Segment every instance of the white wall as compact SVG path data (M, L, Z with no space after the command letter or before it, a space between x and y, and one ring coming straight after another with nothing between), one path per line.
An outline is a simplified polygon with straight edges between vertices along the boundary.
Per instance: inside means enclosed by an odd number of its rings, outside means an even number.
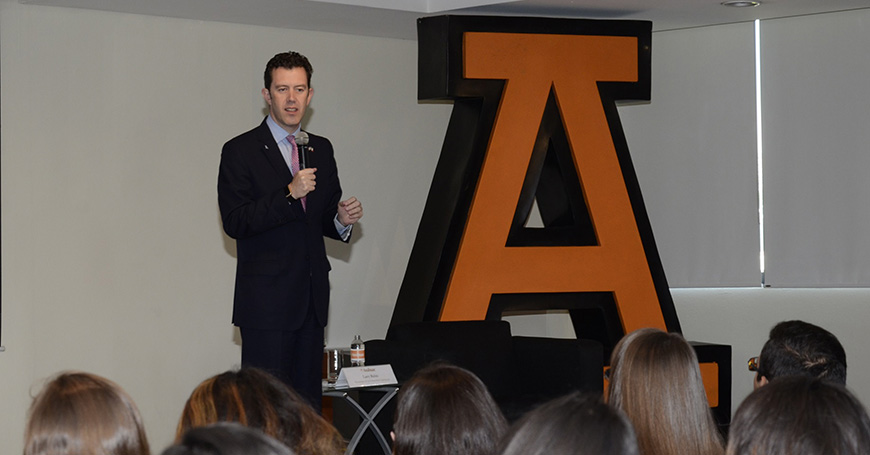
M156 453L169 443L185 398L199 381L239 363L238 337L230 322L235 264L234 242L223 235L215 196L220 147L228 139L257 125L263 119L262 72L270 56L292 48L308 55L314 66L314 95L307 129L333 139L345 194L361 198L366 211L350 246L330 241L333 295L328 343L348 346L354 334L373 339L385 334L443 138L451 106L416 102L416 42L25 5L4 1L0 5L0 52L2 59L2 342L6 349L0 356L0 454L19 454L31 385L62 369L82 369L104 375L124 385L141 407Z
M822 326L835 334L846 349L848 368L847 386L866 404L870 403L870 351L864 349L869 339L866 326L870 318L870 289L776 289L774 288L747 288L672 289L672 293L685 338L689 340L732 345L732 412L752 390L753 374L747 371L747 359L759 355L771 327L782 320L799 319ZM537 337L542 333L558 337L573 337L574 333L567 313L555 313L544 316L511 316L504 318L511 322L513 333Z
M237 334L229 323L234 268L233 243L221 232L215 189L220 146L229 138L258 124L265 111L260 95L262 69L271 55L289 49L301 50L313 61L315 95L307 128L334 140L345 194L361 197L366 213L350 246L330 244L333 296L328 344L345 346L356 332L367 338L383 338L405 268L446 127L450 106L416 102L416 42L34 6L0 0L0 39L2 144L2 343L7 349L0 357L0 454L20 454L24 421L34 384L61 369L82 369L107 376L125 387L140 406L156 454L168 444L184 401L196 383L239 362ZM757 353L771 324L785 318L803 318L830 328L845 342L850 358L850 384L868 401L870 365L860 346L867 339L860 327L870 311L868 290L674 290L678 313L687 338L734 345L734 404L749 390L744 359ZM557 316L511 317L516 333L560 336L566 333L564 320Z

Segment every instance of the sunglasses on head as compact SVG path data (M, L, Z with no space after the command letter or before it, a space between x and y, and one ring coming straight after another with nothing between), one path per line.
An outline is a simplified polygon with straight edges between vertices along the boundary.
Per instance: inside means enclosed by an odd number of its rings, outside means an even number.
M748 364L747 366L749 371L753 372L757 372L758 371L759 363L759 357L753 357L748 360Z

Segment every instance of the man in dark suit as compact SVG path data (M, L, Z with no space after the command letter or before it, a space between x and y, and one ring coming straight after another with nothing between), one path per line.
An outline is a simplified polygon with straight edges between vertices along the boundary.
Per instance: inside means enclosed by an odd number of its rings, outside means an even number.
M236 240L238 259L235 286L233 323L240 328L242 339L242 365L266 369L289 384L316 408L320 410L323 342L328 309L329 292L328 273L331 268L326 255L324 236L348 242L352 225L362 217L362 206L355 197L340 202L341 191L332 145L326 138L309 133L308 160L304 169L299 169L299 151L294 138L300 134L300 125L313 94L310 84L312 69L306 57L294 52L278 54L269 61L265 70L263 96L269 107L269 114L259 126L228 141L223 147L218 180L218 196L224 231Z

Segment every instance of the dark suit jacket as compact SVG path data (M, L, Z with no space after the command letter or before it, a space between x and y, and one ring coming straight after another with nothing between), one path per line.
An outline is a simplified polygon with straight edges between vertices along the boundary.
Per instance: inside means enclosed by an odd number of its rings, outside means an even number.
M238 326L266 330L295 330L301 325L310 298L314 303L317 319L322 326L326 326L329 295L328 273L331 268L326 255L323 235L340 239L334 223L341 191L332 145L326 138L309 133L309 167L316 168L316 189L308 194L304 212L300 200L289 204L284 191L293 178L264 119L259 126L228 141L223 147L218 180L218 198L224 231L237 241L237 264L233 316L233 323Z

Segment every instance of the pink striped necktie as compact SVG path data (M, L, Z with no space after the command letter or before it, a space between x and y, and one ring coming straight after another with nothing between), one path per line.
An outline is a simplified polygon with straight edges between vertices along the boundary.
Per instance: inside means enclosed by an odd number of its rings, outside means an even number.
M290 143L292 151L291 154L291 172L295 178L300 169L300 165L298 148L296 144L294 135L290 135L286 138ZM306 200L307 196L300 198L304 211L306 208Z

